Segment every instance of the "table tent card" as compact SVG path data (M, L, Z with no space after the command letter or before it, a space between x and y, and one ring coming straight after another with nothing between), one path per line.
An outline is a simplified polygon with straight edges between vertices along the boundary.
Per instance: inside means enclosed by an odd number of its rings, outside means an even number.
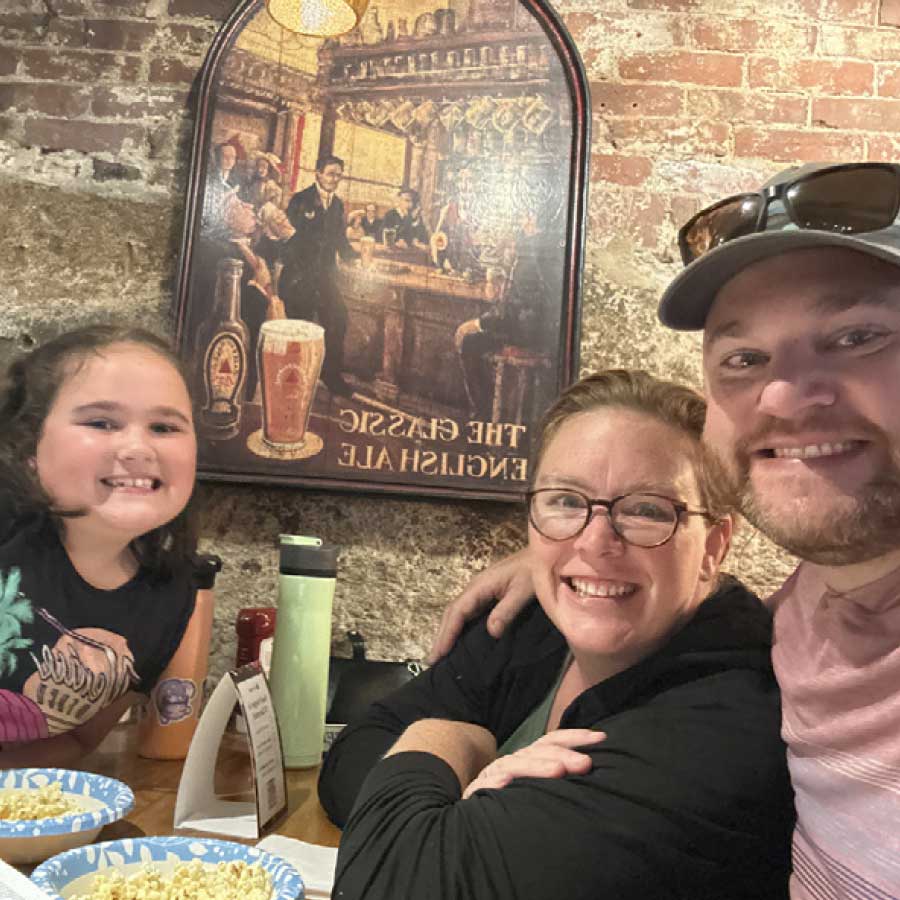
M174 825L176 829L189 829L248 839L256 839L287 810L286 780L278 727L266 679L256 663L225 673L210 697L201 717L186 758L176 800ZM253 773L254 801L228 800L215 793L215 761L232 712L237 702L246 724Z

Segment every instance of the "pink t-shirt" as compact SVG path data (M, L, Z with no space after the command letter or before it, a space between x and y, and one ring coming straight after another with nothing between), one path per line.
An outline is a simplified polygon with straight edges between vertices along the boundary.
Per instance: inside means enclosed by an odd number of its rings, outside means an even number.
M803 563L771 600L775 613L773 661L783 698L783 727L798 816L793 845L792 900L895 900L900 897L900 569L852 593L838 594L828 589L818 567Z

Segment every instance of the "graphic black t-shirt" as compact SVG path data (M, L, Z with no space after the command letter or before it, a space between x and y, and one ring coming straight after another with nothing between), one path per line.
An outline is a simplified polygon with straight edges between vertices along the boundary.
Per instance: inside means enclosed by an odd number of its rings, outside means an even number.
M162 582L140 571L128 583L114 590L99 590L83 580L73 566L53 527L34 521L14 521L0 494L0 744L36 740L72 730L130 690L148 694L179 645L193 609L195 593L188 568L171 579Z

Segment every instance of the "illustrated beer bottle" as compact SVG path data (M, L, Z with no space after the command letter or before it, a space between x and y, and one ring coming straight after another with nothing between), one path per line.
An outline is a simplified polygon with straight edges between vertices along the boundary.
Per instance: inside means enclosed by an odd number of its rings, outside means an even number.
M240 298L243 261L233 258L224 258L218 264L214 306L210 318L197 331L197 357L202 360L202 375L205 392L205 402L200 414L200 429L203 435L212 440L224 440L235 436L239 433L243 385L247 376L249 332L240 315Z

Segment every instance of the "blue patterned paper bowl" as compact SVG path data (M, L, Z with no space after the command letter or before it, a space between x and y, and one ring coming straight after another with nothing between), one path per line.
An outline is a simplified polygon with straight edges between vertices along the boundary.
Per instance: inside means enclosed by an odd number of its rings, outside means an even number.
M234 842L202 837L169 836L127 839L97 843L64 852L48 860L34 870L30 878L54 900L68 900L73 896L90 893L93 880L98 873L112 870L127 876L137 872L149 863L165 875L179 863L198 859L211 865L223 862L241 861L262 866L269 875L272 883L271 900L301 900L304 896L303 882L297 870L286 860L261 850Z
M86 772L51 768L29 768L0 771L0 791L7 789L35 789L58 782L63 793L75 797L83 811L50 818L23 820L0 819L0 858L11 863L35 863L66 850L89 843L95 839L103 826L125 816L134 805L134 795L127 785L114 779Z

